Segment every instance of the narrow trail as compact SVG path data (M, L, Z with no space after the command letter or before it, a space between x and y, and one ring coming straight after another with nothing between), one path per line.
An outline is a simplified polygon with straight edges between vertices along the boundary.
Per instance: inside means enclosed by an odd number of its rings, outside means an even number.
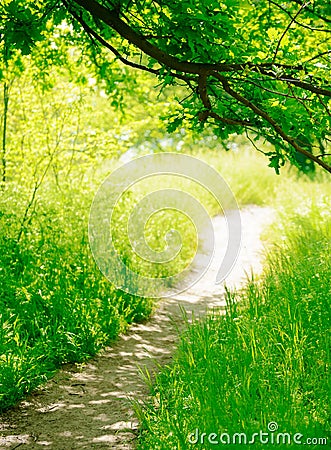
M141 400L147 397L148 389L142 379L138 367L155 372L155 363L161 366L170 362L176 346L177 333L176 328L181 329L184 325L180 307L185 309L189 318L193 312L196 317L205 313L208 307L224 308L224 285L215 285L214 283L219 264L215 258L204 277L190 289L174 297L162 300L154 316L146 324L134 324L127 334L120 336L114 345L82 365L66 365L45 386L40 388L0 418L0 449L39 449L44 447L56 450L83 449L106 449L131 450L135 448L138 425L129 398ZM271 209L252 206L241 211L243 235L241 251L235 267L225 281L228 287L239 287L251 269L257 274L261 268L260 260L262 247L259 237L264 226L272 221L273 213ZM216 248L223 249L226 236L226 226L224 217L219 216L214 219L214 227L216 238Z

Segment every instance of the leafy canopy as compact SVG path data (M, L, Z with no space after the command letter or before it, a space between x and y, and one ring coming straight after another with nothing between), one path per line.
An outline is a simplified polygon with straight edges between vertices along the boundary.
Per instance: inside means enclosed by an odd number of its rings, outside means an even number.
M162 86L180 85L180 109L168 119L170 131L182 126L184 120L195 130L201 130L208 124L221 139L226 139L231 133L245 134L254 144L261 138L271 142L273 150L266 153L276 171L288 160L296 164L309 159L331 172L331 163L328 145L330 141L331 101L330 79L331 53L330 46L331 2L323 0L180 0L38 0L5 0L0 8L0 32L5 60L14 52L29 53L35 44L50 35L44 31L63 23L70 25L66 38L82 48L95 64L103 78L112 79L111 61L104 56L104 49L109 50L122 63L155 75Z

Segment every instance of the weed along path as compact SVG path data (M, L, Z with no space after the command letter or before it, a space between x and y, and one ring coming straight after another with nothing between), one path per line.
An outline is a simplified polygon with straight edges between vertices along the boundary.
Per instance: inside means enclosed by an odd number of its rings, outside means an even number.
M108 348L85 364L64 366L47 385L39 389L1 417L0 426L0 449L32 449L49 448L57 450L105 448L126 449L134 449L138 428L130 398L140 400L147 399L148 389L140 374L146 370L155 371L157 366L169 363L175 349L178 332L184 325L181 308L185 309L189 318L193 310L195 317L204 314L209 307L224 307L224 285L218 285L214 283L219 266L216 257L205 276L189 290L173 297L162 300L154 316L146 323L133 325L127 334L120 336L111 348ZM253 267L255 273L261 269L260 261L262 246L259 236L264 226L272 221L273 213L271 209L252 206L243 209L241 213L243 236L241 251L235 267L227 278L225 283L230 287L239 286ZM225 218L218 216L213 220L216 239L216 248L221 249L225 247L226 231Z

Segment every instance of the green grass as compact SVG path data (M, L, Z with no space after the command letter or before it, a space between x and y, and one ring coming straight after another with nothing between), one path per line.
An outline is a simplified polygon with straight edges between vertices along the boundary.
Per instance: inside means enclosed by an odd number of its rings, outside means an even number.
M181 337L179 347L171 365L163 369L151 386L153 400L137 410L141 421L141 434L138 449L205 449L221 447L225 443L209 444L207 438L212 433L227 433L232 440L233 433L246 433L249 440L254 432L267 431L268 422L278 422L278 433L303 434L302 443L308 438L326 438L330 429L328 403L330 388L328 369L330 361L329 340L331 285L331 231L330 198L320 184L301 194L301 204L297 203L297 212L293 211L291 201L282 213L282 217L267 234L274 244L269 250L261 280L251 279L243 291L227 293L227 315L212 313L205 318L194 322ZM199 441L193 445L188 442L188 436L198 429ZM256 442L244 448L274 448L271 444L260 444ZM227 444L225 448L241 448L238 444ZM308 448L327 448L320 443ZM287 445L279 445L275 447L287 449ZM207 434L201 441L202 432ZM283 201L289 195L283 194ZM301 182L295 187L302 188ZM192 443L196 440L192 434ZM313 192L320 194L314 197Z
M155 305L151 299L128 294L116 288L102 275L95 263L88 244L88 215L93 196L97 188L97 181L93 184L89 181L79 183L75 190L64 185L61 189L49 180L45 180L28 211L23 226L22 222L31 198L31 193L24 185L8 182L2 194L0 205L0 410L10 407L29 392L52 376L62 363L83 361L110 343L133 322L148 319ZM169 186L169 180L154 180L152 184L139 187L123 198L115 212L112 230L114 232L117 249L129 266L143 274L158 277L165 277L181 271L191 260L196 246L194 229L185 215L175 212L169 215L161 213L150 219L144 234L150 246L160 252L164 246L166 233L173 227L184 237L183 252L168 264L155 265L141 264L141 260L131 251L127 235L127 220L132 209L148 190ZM175 187L192 193L193 187L176 179ZM208 209L208 195L204 192L196 192L202 201L206 200Z
M77 183L64 183L60 188L47 177L39 189L22 228L22 222L31 194L25 185L8 181L0 203L0 410L11 406L52 375L63 363L83 361L110 343L133 322L148 319L154 307L152 300L128 294L116 288L103 277L95 263L88 246L87 223L90 206L100 175L89 178L95 180L93 185L88 178ZM153 266L144 263L132 253L128 243L126 223L130 209L149 191L171 186L184 190L200 200L211 216L221 210L208 192L190 181L174 177L167 179L160 178L151 182L141 184L121 203L115 213L115 223L114 230L119 251L131 267L153 276L164 277L177 273L190 262L195 249L194 230L185 216L176 212L170 215L162 214L152 216L145 230L145 236L150 246L160 252L165 246L164 238L170 227L176 228L184 239L182 253L169 264ZM263 158L254 159L246 149L239 154L202 152L197 155L217 168L236 194L239 205L254 203L263 204L278 196L281 202L280 179L267 166ZM292 190L301 189L291 175ZM260 177L257 183L256 171ZM114 167L119 163L111 162ZM19 240L21 227L23 231Z
M87 217L89 201L80 196L76 198L68 192L66 197L49 191L39 197L35 213L31 217L30 223L26 225L21 240L17 242L22 214L19 205L4 202L2 205L0 241L0 284L1 288L0 305L0 409L4 409L12 405L23 396L51 376L60 365L67 362L80 362L91 356L115 339L120 331L124 331L131 322L144 320L150 315L153 305L150 299L129 295L115 288L103 276L96 265L89 249L87 233ZM14 199L12 192L5 192L3 197ZM20 198L24 198L23 191Z

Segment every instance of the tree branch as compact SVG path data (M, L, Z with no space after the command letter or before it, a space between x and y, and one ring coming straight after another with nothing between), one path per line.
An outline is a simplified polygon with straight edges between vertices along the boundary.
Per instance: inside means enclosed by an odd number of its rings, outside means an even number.
M317 155L316 158L320 158L328 156L331 156L331 153L322 153L324 154Z
M295 139L285 133L281 127L264 111L247 99L240 94L235 91L231 88L227 79L223 76L216 72L215 71L212 75L218 79L221 83L225 91L231 96L254 112L261 117L270 124L282 139L290 144L295 150L304 155L309 159L312 160L323 167L326 170L331 173L331 166L322 161L314 155L300 147L297 143Z
M93 18L99 19L116 31L119 35L138 48L146 54L160 63L174 70L181 72L195 74L200 74L204 72L217 71L223 72L242 71L248 68L256 69L257 72L261 69L271 69L275 67L286 69L299 70L303 69L303 65L293 65L266 63L257 64L251 63L197 63L179 60L179 59L170 55L149 42L148 43L147 37L135 31L119 17L117 10L110 10L105 7L94 0L72 0L78 5L91 14Z
M67 4L66 0L63 0L63 3L67 6L70 13L82 26L89 36L93 36L96 40L111 51L122 63L131 67L135 68L152 73L159 76L159 70L149 68L140 64L132 62L126 59L109 43L97 33L83 20L82 16L77 14L77 13L70 9L68 4Z
M288 31L293 23L299 15L304 8L311 2L309 1L306 3L302 4L298 11L295 15L291 20L287 27L285 29L280 38L278 42L275 50L274 55L272 62L274 65L275 59L276 61L278 51L280 47L282 41Z
M298 79L293 75L294 71L304 70L303 64L293 65L274 63L283 38L294 21L307 4L301 1L296 1L301 7L284 31L278 42L272 62L256 64L252 63L199 63L180 60L148 41L147 37L135 30L119 16L120 10L116 9L109 9L95 0L72 0L72 4L76 4L85 11L89 12L95 21L101 21L115 31L124 39L164 67L168 68L172 77L183 79L187 83L191 81L197 82L197 91L206 110L199 113L199 120L205 120L210 117L230 125L239 125L245 127L252 125L249 121L245 121L223 118L211 110L212 106L208 96L207 87L208 78L211 74L220 82L225 92L238 102L244 105L261 118L268 122L281 138L297 151L318 164L331 173L331 167L326 163L301 147L296 139L286 134L279 124L270 117L268 113L257 106L247 98L232 89L227 79L220 73L231 72L243 72L249 70L266 76L271 80L284 82L314 93L323 96L331 97L331 90L315 85L313 80L309 82ZM128 61L101 36L92 29L83 21L86 30L103 45L110 49L123 63L139 69L150 71L156 75L163 74L162 69L150 69L138 64ZM193 77L189 75L198 75L198 78ZM247 73L243 76L247 78Z
M146 40L145 37L134 30L119 17L117 11L108 9L94 0L73 0L76 4L82 7L91 14L93 18L96 18L102 21L116 31L124 38L141 50L147 55L164 65L174 70L181 71L179 72L198 74L203 70L213 69L213 65L209 64L203 64L186 62L182 62L176 58L164 52Z
M203 104L208 111L211 109L211 104L207 91L207 80L208 76L206 72L205 72L201 74L200 74L198 82L198 92L202 101Z
M155 75L160 75L160 69L156 69L150 68L141 64L128 60L122 56L118 50L113 47L110 43L92 29L83 19L81 15L80 16L75 12L69 9L69 6L66 1L67 0L62 0L64 4L68 5L68 10L72 15L82 26L89 36L91 36L97 40L101 45L108 49L124 64L137 69L141 70L146 71ZM171 72L170 75L176 78L186 81L193 80L190 77L176 73Z
M331 32L331 30L327 29L317 28L312 27L304 23L297 21L295 16L294 16L281 5L279 5L276 1L272 0L268 0L269 2L270 3L274 5L283 11L291 18L293 22L304 28L308 29L312 31L321 32Z
M222 117L216 113L212 111L208 111L208 116L213 118L226 124L231 125L246 127L248 126L252 126L252 124L250 121L240 120L236 120Z
M323 16L322 16L315 11L314 10L314 9L307 8L306 11L323 21L327 23L331 23L331 20ZM300 5L304 4L303 3L303 0L292 0L296 3Z
M293 84L305 90L307 90L314 93L319 94L326 96L331 97L331 90L315 86L312 84L302 81L299 80L291 76L283 75L277 75L276 73L265 70L263 68L259 70L261 74L271 77L276 80L282 81Z
M320 53L309 59L304 61L304 63L310 62L321 57L325 55L327 55L331 53L331 50L330 50Z

